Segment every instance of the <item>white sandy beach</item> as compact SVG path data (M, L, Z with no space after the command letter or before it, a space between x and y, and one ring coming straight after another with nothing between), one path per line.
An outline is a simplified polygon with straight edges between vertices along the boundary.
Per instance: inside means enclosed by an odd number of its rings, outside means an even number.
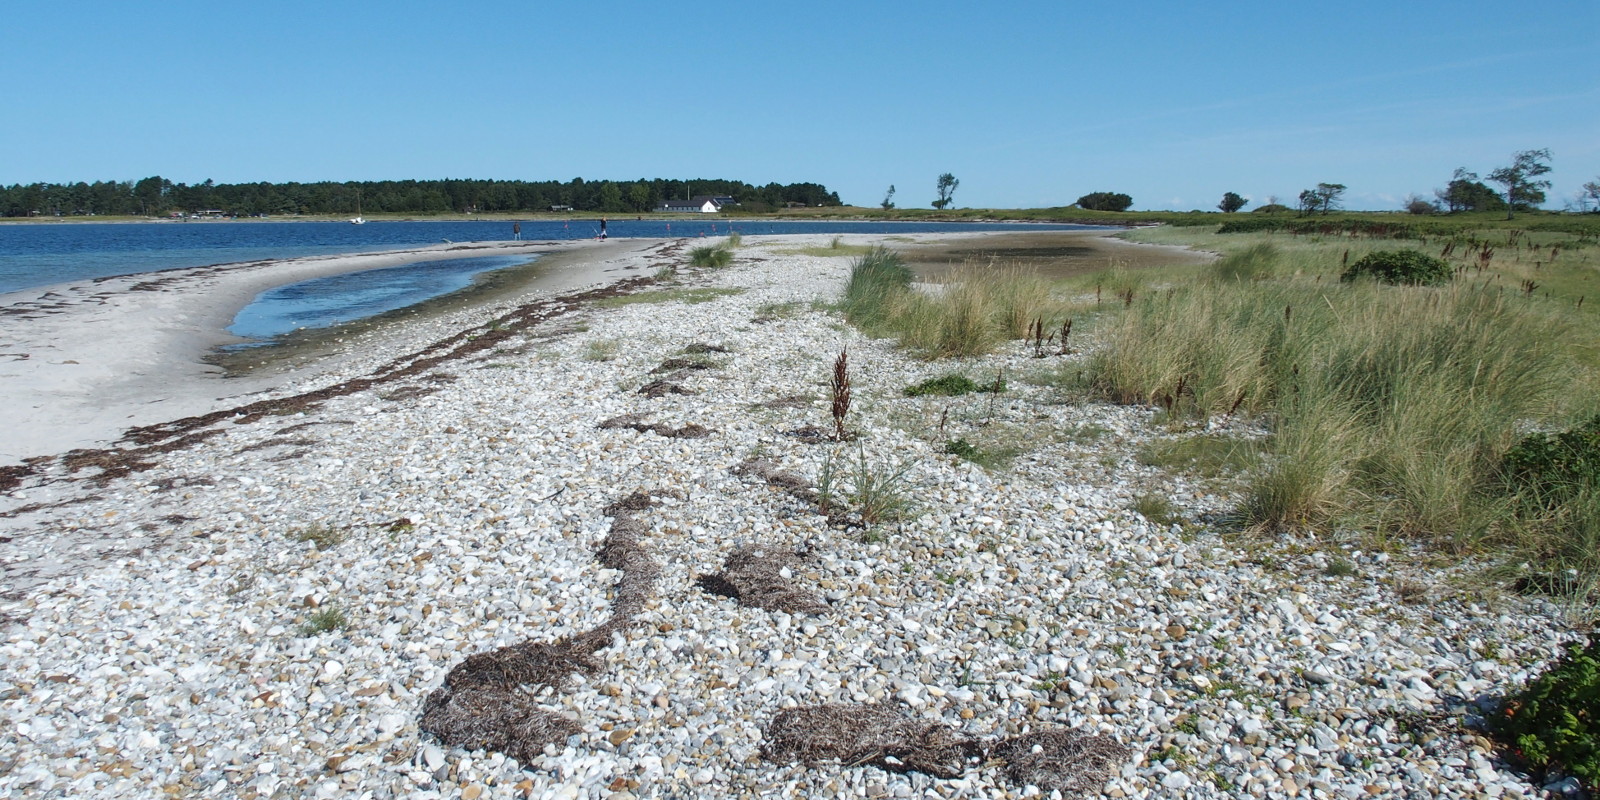
M593 258L570 260L539 279L541 290L555 292L616 280L643 264L643 253L657 242L616 240L605 242L452 243L385 253L300 258L173 270L51 286L0 295L0 405L7 421L0 435L0 467L26 458L59 454L73 448L107 446L129 428L236 406L296 383L307 375L301 370L279 368L243 377L221 378L221 370L201 360L213 348L236 340L224 331L236 313L261 292L272 287L347 272L464 255L573 252L597 248ZM345 361L374 355L370 347L328 355L314 368L331 371Z
M833 237L748 237L725 270L690 270L682 242L596 244L574 284L653 275L664 261L681 269L671 284L623 283L614 291L665 292L611 305L544 295L504 299L390 329L256 391L285 401L263 412L196 422L129 462L40 459L0 500L0 796L56 798L860 798L1192 798L1540 797L1542 781L1503 762L1488 741L1462 724L1554 655L1572 631L1550 601L1462 589L1475 564L1441 568L1414 551L1364 552L1349 542L1253 538L1214 526L1232 489L1140 463L1144 444L1207 432L1252 435L1247 425L1184 429L1152 424L1154 409L1103 404L1061 392L1046 374L1081 367L1094 342L1042 359L1020 341L971 361L927 363L848 327L826 305L840 295L851 259L804 254ZM38 322L27 360L36 386L22 424L59 427L40 452L105 439L135 420L172 420L171 409L233 408L238 392L162 390L162 373L199 387L225 386L190 361L236 304L283 276L246 268L183 276L159 292L84 286ZM818 492L857 497L871 481L906 502L904 514L876 525L820 512ZM827 382L836 356L848 350L853 445L802 434L830 424ZM907 398L905 387L952 372L1008 378L1005 394ZM837 748L784 722L809 713L858 715L833 741L865 736L866 752ZM775 606L752 590L727 597L740 559L768 559ZM50 422L52 397L114 389L121 405L81 403L72 424ZM946 451L955 439L1019 452L990 471ZM1169 498L1182 523L1158 525L1132 510L1143 493ZM309 275L373 263L353 258L275 266ZM295 406L294 394L343 387ZM407 363L374 380L375 364Z

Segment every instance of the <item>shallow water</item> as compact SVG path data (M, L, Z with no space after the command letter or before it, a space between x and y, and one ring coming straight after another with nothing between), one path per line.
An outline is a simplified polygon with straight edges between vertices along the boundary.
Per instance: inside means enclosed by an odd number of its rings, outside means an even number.
M299 329L327 327L396 310L470 286L476 277L487 272L529 264L538 259L527 255L495 255L421 262L386 268L366 270L323 277L278 287L263 292L248 306L239 312L227 330L237 336L264 341ZM242 346L268 343L260 341Z

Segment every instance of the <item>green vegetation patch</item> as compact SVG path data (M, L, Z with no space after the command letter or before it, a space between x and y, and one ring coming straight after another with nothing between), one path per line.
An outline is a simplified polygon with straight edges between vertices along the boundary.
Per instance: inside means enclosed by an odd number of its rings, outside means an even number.
M1559 434L1536 433L1526 436L1506 452L1501 462L1501 471L1508 490L1518 498L1520 506L1528 510L1548 510L1567 502L1583 493L1600 490L1600 414L1579 425Z
M1156 441L1143 446L1136 457L1140 464L1167 469L1193 472L1203 477L1212 478L1243 473L1257 466L1267 445L1263 440L1222 434L1199 434L1182 438Z
M1370 253L1351 264L1340 276L1341 281L1351 281L1361 277L1369 277L1388 284L1407 285L1436 285L1448 283L1454 274L1449 264L1443 260L1412 250L1383 250Z
M329 605L322 608L312 614L300 625L299 632L301 636L308 637L347 628L349 624L348 618L344 611L336 606Z
M1004 393L1008 387L1002 377L985 384L980 384L962 374L952 373L942 376L928 379L904 389L903 394L908 397L929 396L956 396L972 393Z
M1585 647L1576 643L1569 646L1566 653L1506 704L1505 708L1490 720L1497 736L1510 745L1532 766L1541 769L1555 767L1578 778L1590 786L1600 785L1600 637L1591 637Z

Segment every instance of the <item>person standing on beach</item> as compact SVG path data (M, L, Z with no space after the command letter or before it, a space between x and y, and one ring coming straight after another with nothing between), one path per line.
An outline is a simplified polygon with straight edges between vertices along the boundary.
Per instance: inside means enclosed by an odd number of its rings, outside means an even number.
M521 232L520 221L514 222L513 229L513 240L517 241L521 241Z
M600 229L599 238L603 240L608 238L607 227L607 218L602 217L600 224Z

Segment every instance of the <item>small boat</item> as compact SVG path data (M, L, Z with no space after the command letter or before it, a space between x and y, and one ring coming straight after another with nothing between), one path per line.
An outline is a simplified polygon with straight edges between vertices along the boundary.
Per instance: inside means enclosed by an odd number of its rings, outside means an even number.
M361 196L359 188L357 191L357 215L349 220L350 224L359 225L365 224L365 220L361 215Z

